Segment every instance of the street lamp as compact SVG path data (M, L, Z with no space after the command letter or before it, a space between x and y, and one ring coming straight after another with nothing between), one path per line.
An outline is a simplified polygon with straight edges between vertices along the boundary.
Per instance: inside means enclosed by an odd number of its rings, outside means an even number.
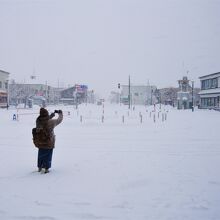
M194 81L190 81L192 82L192 112L194 112Z
M118 84L118 97L119 105L121 105L121 97L120 90L121 86L119 82Z
M6 80L6 82L7 88L6 86L7 92L7 110L9 106L9 80Z
M151 106L153 103L153 96L152 98L153 94L153 90L151 86Z
M129 105L129 109L131 109L131 87L130 80L130 76L129 74L129 78L128 89L129 90L128 93Z
M159 92L160 104L160 111L161 109L161 103L162 105L161 101L162 103L161 96L161 92Z

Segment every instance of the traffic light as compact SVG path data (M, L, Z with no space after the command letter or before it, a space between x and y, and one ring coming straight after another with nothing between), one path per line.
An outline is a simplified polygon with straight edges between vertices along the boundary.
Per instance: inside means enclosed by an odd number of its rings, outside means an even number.
M118 83L118 89L120 89L120 83Z

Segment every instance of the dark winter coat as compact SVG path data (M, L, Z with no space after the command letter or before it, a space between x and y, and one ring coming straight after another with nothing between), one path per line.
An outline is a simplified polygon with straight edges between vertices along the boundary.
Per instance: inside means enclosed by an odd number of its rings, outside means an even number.
M61 111L59 114L58 112L58 117L57 119L53 119L48 115L41 115L37 118L36 123L36 130L39 131L42 129L46 132L47 136L47 138L39 138L39 141L35 142L35 146L38 148L45 149L53 149L55 146L55 138L54 129L57 125L61 123L63 119L63 114Z

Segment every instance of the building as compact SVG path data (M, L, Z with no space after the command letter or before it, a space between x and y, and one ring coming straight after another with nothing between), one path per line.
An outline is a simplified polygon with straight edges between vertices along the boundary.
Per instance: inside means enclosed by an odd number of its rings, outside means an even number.
M200 108L207 109L220 109L220 72L216 72L218 73L215 73L199 77L201 84L201 91L199 92L200 100Z
M157 101L157 99L155 95L156 87L157 86L143 85L131 85L130 88L131 101L131 105L151 105L156 103ZM125 104L129 104L129 86L127 85L122 85L121 88L121 95L120 93L121 99L121 103Z
M76 84L77 85L68 88L61 91L61 97L60 102L62 102L64 104L73 104L77 105L84 102L88 102L87 96L88 90L88 86L84 85L80 85Z
M87 103L89 103L94 104L96 100L96 99L95 95L94 90L88 90L87 93Z
M189 83L190 81L185 75L182 80L178 80L179 86L179 91L177 93L177 108L180 109L188 109L192 108L192 99L191 92L192 88Z
M157 94L158 100L158 102L162 104L167 105L176 106L177 104L177 93L179 90L179 88L169 87L165 88L162 88L158 90L158 96Z
M1 108L5 108L8 107L8 96L9 98L8 93L9 77L9 73L2 70L0 70L0 106Z
M120 93L119 92L111 91L109 98L110 103L118 103L119 105L120 101Z
M36 105L44 106L50 104L54 104L58 103L60 98L59 91L58 89L52 87L45 84L30 84L16 83L14 82L9 85L10 103L11 104L13 105L24 104L24 107L32 107L33 104Z
M64 89L61 91L61 95L60 102L64 104L69 104L67 105L72 104L76 103L75 102L74 97L75 87L73 86L66 89Z
M194 109L194 107L199 105L199 96L200 88L195 88L194 85L194 81L190 80L185 76L184 76L182 80L178 80L179 86L179 90L177 93L177 108L180 109Z

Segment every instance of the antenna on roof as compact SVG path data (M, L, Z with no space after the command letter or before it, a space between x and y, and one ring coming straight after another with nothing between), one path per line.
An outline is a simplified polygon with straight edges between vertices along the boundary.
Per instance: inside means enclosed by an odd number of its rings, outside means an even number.
M36 76L35 75L31 75L30 77L32 80L36 79Z
M36 79L35 68L33 68L33 74L29 77L33 80Z

